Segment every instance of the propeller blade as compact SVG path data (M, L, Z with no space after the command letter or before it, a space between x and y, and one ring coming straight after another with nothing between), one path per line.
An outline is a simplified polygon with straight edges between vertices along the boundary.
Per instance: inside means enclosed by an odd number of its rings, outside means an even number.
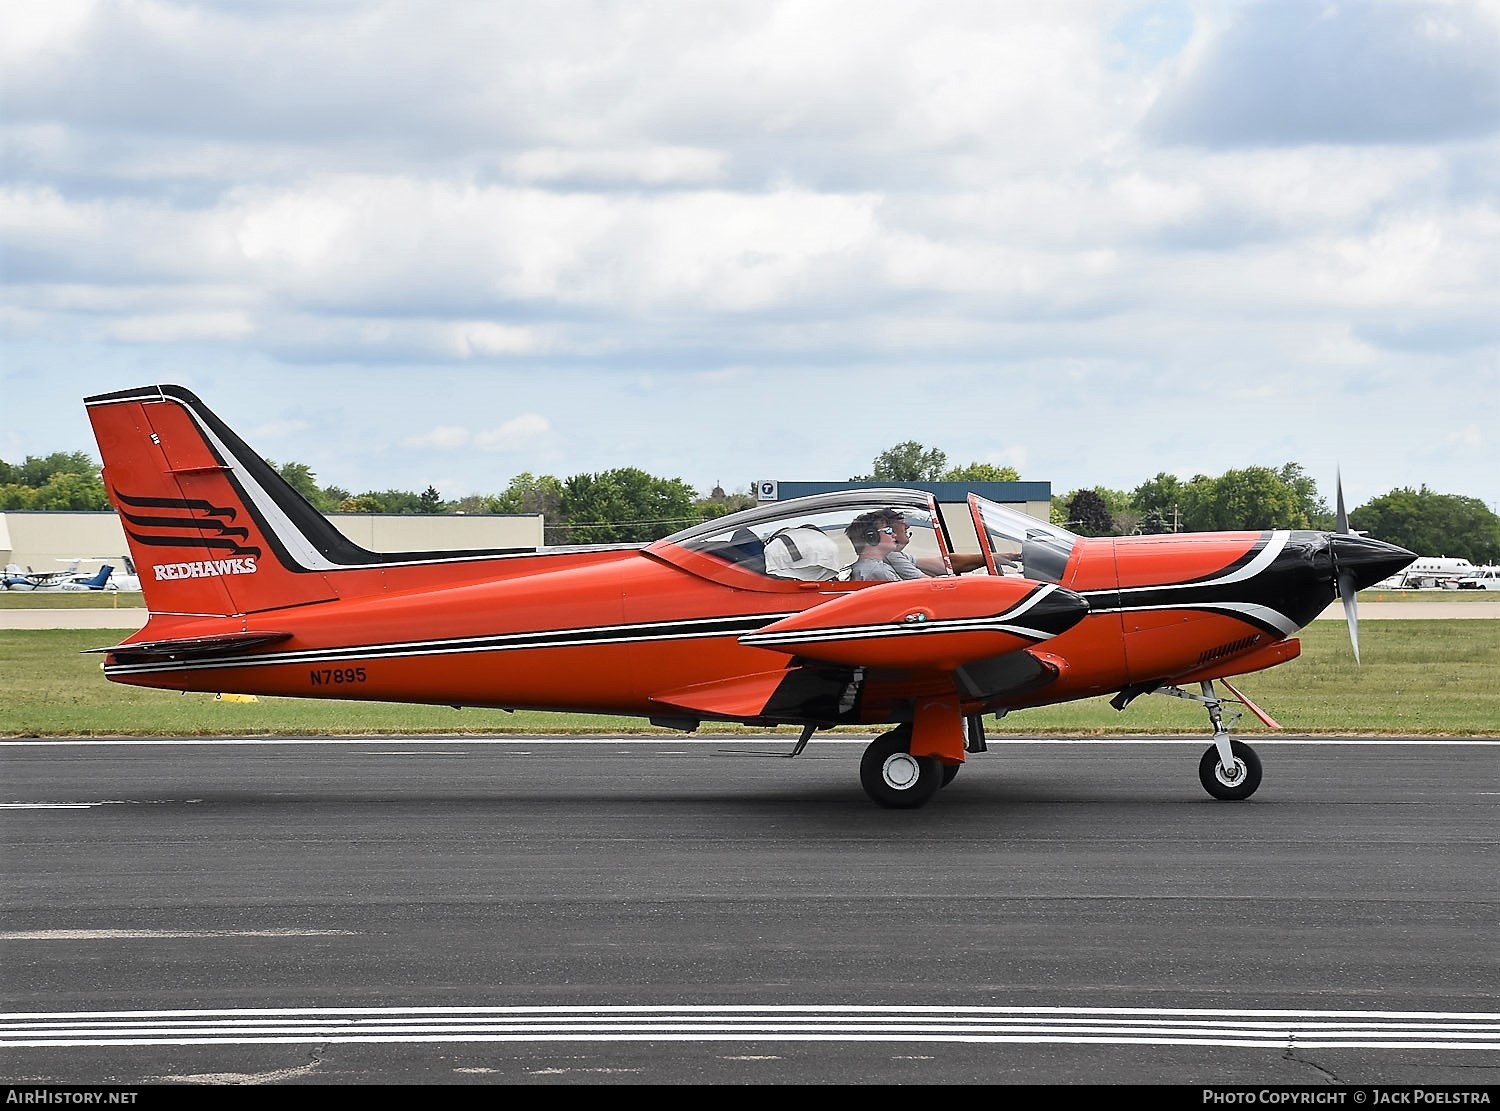
M1344 572L1338 575L1338 591L1341 598L1350 635L1353 652L1357 665L1360 661L1358 634L1358 623L1355 580L1351 573Z
M1336 471L1336 533L1326 534L1337 593L1342 602L1355 659L1359 663L1357 591L1401 570L1414 561L1417 556L1403 548L1365 536L1350 529L1342 487L1341 474Z
M1356 663L1359 665L1358 623L1356 593L1357 587L1353 573L1339 567L1338 544L1333 544L1332 548L1337 590L1342 601ZM1339 535L1349 535L1350 531L1341 483L1341 469L1336 468L1336 530Z

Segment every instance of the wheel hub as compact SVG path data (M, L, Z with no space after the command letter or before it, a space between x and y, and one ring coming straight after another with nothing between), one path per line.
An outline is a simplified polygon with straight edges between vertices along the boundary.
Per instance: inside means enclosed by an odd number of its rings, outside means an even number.
M1220 783L1228 787L1235 787L1243 782L1247 773L1246 765L1243 760L1236 758L1232 769L1226 770L1221 763L1215 765L1215 776Z
M895 790L908 790L920 779L920 767L915 758L906 753L896 753L887 758L882 767L882 777L886 785Z

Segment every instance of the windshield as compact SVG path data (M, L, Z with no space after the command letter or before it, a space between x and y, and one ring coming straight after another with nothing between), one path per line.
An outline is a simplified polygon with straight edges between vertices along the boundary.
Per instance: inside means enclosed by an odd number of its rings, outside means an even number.
M993 573L1018 575L1044 582L1060 582L1071 552L1078 539L1075 534L1022 512L971 494L969 500L977 530L993 561Z

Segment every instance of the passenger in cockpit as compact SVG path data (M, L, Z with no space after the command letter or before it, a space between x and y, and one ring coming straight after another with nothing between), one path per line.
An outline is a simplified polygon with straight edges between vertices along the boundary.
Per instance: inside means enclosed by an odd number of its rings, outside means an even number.
M888 521L886 515L878 511L860 515L844 530L854 549L856 561L850 568L849 579L853 581L901 581L901 576L886 558L896 550L895 529Z

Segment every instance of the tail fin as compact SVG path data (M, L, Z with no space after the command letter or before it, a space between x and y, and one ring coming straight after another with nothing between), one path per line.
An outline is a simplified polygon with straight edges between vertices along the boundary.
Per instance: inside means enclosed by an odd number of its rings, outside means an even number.
M87 397L85 403L101 454L105 487L120 517L148 609L154 613L233 615L327 600L338 596L324 572L370 564L380 558L350 542L192 394L181 387L161 385Z
M93 576L78 581L78 585L91 590L104 590L114 569L112 565L104 564Z

